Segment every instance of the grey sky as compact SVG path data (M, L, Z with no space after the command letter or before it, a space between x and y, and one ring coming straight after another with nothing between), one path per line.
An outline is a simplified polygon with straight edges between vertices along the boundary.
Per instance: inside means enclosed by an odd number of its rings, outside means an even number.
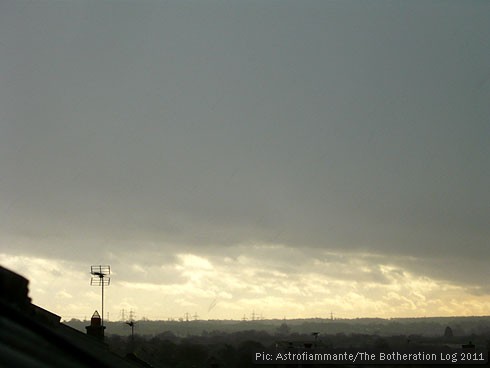
M194 255L217 265L227 257L237 262L245 255L253 258L254 245L291 250L295 257L266 254L272 261L263 267L294 276L315 262L333 257L327 268L340 270L324 277L339 278L356 258L379 271L345 277L384 281L379 264L400 267L418 277L473 288L476 294L488 296L486 259L490 256L490 162L490 25L490 4L485 1L369 1L203 1L84 1L2 2L0 6L0 252L10 261L14 255L70 262L119 264L119 279L130 280L121 270L133 263L149 267L193 263L181 254ZM148 276L152 283L165 283L173 277L170 272ZM343 254L350 258L341 262L336 257Z

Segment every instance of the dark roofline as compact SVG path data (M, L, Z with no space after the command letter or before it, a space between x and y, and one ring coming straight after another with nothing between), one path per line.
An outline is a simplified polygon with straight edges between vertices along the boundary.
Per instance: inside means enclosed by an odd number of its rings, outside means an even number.
M83 367L120 368L132 368L139 366L108 350L106 344L66 325L60 323L61 317L33 304L28 296L28 280L21 276L0 266L0 285L5 292L0 295L0 308L3 312L0 316L0 347L3 353L0 357L0 364L4 359L15 358L18 363L24 362L24 366L38 365L45 366Z

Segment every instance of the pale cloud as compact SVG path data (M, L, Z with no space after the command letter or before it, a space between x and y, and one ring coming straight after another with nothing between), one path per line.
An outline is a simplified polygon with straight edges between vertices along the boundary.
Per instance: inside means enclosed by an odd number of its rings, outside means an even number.
M61 291L56 292L55 297L59 299L70 299L74 297L69 293L64 290L59 290Z
M138 264L133 264L131 267L131 268L134 272L143 274L147 274L147 270L145 268Z
M179 253L178 258L181 262L182 266L181 266L183 270L185 270L189 269L194 271L205 270L212 270L213 268L210 262L206 259L205 258L196 256L192 254L180 254Z
M169 266L144 269L136 264L127 268L143 276L140 280L128 281L118 279L124 274L123 269L113 273L111 286L106 289L106 309L113 316L119 315L122 309L134 309L141 316L164 319L181 317L186 309L190 313L197 313L203 318L239 318L254 311L270 318L319 316L328 317L331 310L337 316L346 318L364 316L378 317L482 314L490 300L488 295L472 295L465 287L413 273L409 270L389 263L379 263L384 257L367 257L360 255L323 254L332 260L327 264L316 259L304 260L304 267L291 276L282 272L289 265L287 259L279 257L274 261L272 257L264 260L261 247L255 247L255 259L251 254L233 259L227 256L206 257L189 253L175 254L176 264L171 268L181 282L173 283L174 277L165 282ZM89 285L90 275L79 270L87 265L67 264L63 261L2 255L0 260L5 267L24 270L24 275L30 279L31 294L34 302L67 318L89 314L100 306L100 292ZM281 253L295 252L278 245L274 250ZM151 282L144 282L147 271L154 274ZM365 277L372 273L379 275L375 277ZM70 300L69 304L57 301ZM124 264L124 260L119 259L118 264ZM348 272L341 270L346 267L350 268ZM215 307L207 311L214 302ZM272 248L265 247L266 253ZM63 271L64 277L58 275Z

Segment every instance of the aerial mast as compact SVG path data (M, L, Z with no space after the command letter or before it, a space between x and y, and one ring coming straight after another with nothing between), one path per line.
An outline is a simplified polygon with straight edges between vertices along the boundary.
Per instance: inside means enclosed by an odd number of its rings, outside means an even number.
M102 302L101 325L104 326L104 286L110 286L110 265L91 265L91 272L92 276L91 281L91 286L101 286Z

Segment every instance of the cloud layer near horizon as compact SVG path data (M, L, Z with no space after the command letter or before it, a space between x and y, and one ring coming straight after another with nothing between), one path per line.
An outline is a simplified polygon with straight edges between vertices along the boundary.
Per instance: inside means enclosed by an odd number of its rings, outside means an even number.
M0 8L0 130L0 199L0 251L4 263L29 274L33 284L52 279L48 272L41 277L22 265L48 262L55 271L64 263L77 265L82 273L91 264L110 263L117 272L119 303L133 291L143 300L157 290L181 307L161 307L176 311L192 305L202 314L218 294L223 313L238 318L258 304L265 315L280 317L285 303L299 317L337 309L353 315L408 315L485 313L482 302L489 296L487 260L490 253L489 145L490 55L489 5L485 2L436 4L423 2L360 4L286 1L280 4L249 3L113 3L1 3ZM58 295L81 297L67 288ZM318 300L310 303L316 287ZM469 301L476 301L474 309L468 309Z

